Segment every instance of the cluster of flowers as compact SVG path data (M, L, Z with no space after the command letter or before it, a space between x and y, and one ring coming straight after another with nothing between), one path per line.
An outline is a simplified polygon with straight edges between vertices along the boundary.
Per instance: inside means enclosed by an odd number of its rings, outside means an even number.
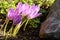
M27 4L21 4L23 3L19 2L16 8L16 10L15 10L12 8L9 9L7 16L8 19L13 20L13 24L17 24L21 22L23 16L27 16L27 19L32 19L37 17L40 16L41 13L38 13L38 12L40 9L40 7L35 5L34 3L32 6L30 6L26 3Z
M41 13L38 13L40 9L40 7L35 5L36 4L30 5L27 3L23 4L20 2L19 1L18 5L17 5L15 10L11 7L8 11L6 19L11 20L13 20L13 25L17 25L16 26L13 32L13 36L17 36L16 35L18 32L21 26L25 23L25 28L29 20L37 17L41 15ZM22 20L25 16L26 18L27 19L22 22ZM5 30L6 30L6 29L5 28Z

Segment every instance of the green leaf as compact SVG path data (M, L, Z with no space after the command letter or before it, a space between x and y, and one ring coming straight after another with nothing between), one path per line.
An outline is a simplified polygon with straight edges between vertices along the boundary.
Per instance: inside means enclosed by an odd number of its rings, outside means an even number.
M38 26L39 23L40 25L40 18L34 18L36 19L31 19L29 22L30 26L29 24L30 27L37 28Z

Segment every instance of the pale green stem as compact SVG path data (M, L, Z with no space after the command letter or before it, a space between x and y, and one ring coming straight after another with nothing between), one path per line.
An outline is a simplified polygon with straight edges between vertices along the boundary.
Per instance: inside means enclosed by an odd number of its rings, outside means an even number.
M1 30L2 30L7 20L7 18L1 27L0 31Z
M9 20L8 21L7 19L6 24L4 28L4 36L6 31L6 30Z
M13 32L13 36L15 37L21 27L26 21L25 19L21 24L17 24Z
M29 18L25 24L25 25L23 29L25 31L27 25L29 21Z
M8 36L12 36L13 24L12 25L10 29L6 34L6 36L5 40L7 40Z
M5 40L7 40L8 37L8 33L6 33L6 35Z
M12 34L13 29L13 23L9 31L7 32L10 33Z

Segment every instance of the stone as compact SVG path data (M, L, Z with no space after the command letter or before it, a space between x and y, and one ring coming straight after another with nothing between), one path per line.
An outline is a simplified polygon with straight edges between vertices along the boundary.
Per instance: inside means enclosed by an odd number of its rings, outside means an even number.
M43 37L49 36L57 38L60 38L60 0L56 0L53 6L49 9L49 13L46 20L41 24L41 26L39 34L40 38L45 38Z

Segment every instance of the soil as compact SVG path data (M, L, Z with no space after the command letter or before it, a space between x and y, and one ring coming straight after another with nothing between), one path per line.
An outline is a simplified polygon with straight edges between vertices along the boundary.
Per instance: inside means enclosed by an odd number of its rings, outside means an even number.
M25 31L22 30L22 27L18 34L16 38L11 38L7 40L57 40L57 39L52 37L44 38L40 38L39 35L40 27L36 28L37 29L27 27Z

